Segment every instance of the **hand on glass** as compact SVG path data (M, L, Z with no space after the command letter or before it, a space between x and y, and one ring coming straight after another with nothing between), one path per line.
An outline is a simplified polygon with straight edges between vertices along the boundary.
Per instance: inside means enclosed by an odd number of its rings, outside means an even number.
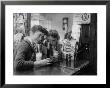
M53 51L53 56L56 58L58 58L58 51L53 50L55 51Z
M50 63L50 59L45 59L37 61L34 62L34 66L37 67L48 65L50 64L49 61Z
M38 52L40 53L36 53L36 61L37 61L41 60L42 56L42 53Z

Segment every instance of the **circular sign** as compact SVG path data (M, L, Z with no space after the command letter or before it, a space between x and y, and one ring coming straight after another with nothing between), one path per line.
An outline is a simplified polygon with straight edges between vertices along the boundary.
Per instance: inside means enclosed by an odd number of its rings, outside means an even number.
M90 15L86 13L82 14L82 17L81 17L83 21L87 21L90 17Z

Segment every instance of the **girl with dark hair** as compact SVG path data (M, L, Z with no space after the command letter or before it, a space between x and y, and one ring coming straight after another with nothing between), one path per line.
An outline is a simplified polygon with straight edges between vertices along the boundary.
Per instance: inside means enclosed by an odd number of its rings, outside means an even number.
M59 44L59 39L60 39L60 37L58 33L56 30L51 30L49 31L49 35L48 35L48 44L49 46L48 46L48 52L50 53L47 56L51 58L52 62L57 62L61 55L61 49ZM49 55L50 54L50 55Z

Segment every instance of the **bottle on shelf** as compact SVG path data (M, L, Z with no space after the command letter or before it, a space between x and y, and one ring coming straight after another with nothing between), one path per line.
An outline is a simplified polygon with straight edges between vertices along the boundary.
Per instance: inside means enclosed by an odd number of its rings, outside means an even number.
M47 46L48 44L47 49L47 58L51 58L49 57L53 55L53 50L52 46L48 41L48 43Z
M66 65L68 68L68 54L66 54Z
M49 51L50 47L50 43L48 41L47 46L47 58L51 57L50 56L50 52Z
M71 66L71 54L69 54L68 59L69 64L68 62L69 66L70 68Z

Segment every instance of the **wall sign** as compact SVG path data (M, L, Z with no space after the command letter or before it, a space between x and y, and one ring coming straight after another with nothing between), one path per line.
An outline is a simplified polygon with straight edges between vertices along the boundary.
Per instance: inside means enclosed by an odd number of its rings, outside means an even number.
M73 25L74 23L81 24L89 24L91 21L91 14L89 13L76 13L78 14L73 14Z

